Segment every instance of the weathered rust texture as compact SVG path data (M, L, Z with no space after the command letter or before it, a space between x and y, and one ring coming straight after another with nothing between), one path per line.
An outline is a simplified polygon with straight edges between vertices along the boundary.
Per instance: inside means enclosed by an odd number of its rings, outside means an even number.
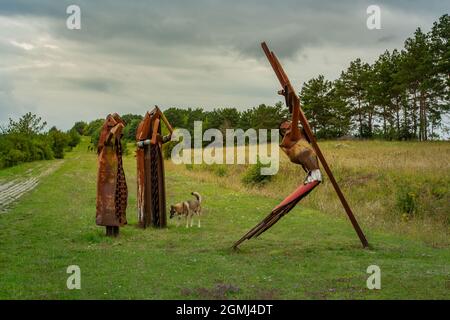
M166 203L165 188L164 165L162 150L162 144L170 140L170 137L173 130L168 121L157 106L153 110L147 113L139 125L136 136L137 144L137 150L136 154L137 162L137 208L138 222L139 226L144 228L151 226L161 228L167 226L166 213ZM163 137L161 134L161 118L171 133L167 136Z
M264 41L261 46L275 73L283 89L277 92L285 97L286 103L292 116L292 124L291 129L295 136L284 137L280 146L287 154L292 162L302 165L306 171L318 168L317 160L315 160L316 154L319 159L331 182L352 224L364 248L368 246L368 242L354 215L332 173L319 147L311 129L309 123L300 106L300 100L275 54L270 50ZM310 183L300 187L271 212L264 220L252 229L233 245L234 249L245 240L259 235L275 224L280 218L291 210L298 202L319 184L311 181ZM297 146L308 152L303 152L301 158L293 156L300 154L292 146L291 142L300 141L304 144L305 139L309 142L314 150L308 150L308 147L302 146ZM298 121L302 125L304 134L298 130L294 131L297 127ZM288 154L291 149L293 154ZM309 185L312 189L305 188Z
M296 204L309 194L320 182L318 181L313 181L313 182L306 184L300 186L269 213L269 215L237 241L234 243L233 248L236 249L243 241L248 240L254 237L257 237L271 227L296 206Z
M96 210L96 225L107 226L107 235L118 235L118 227L127 224L126 213L128 191L122 162L122 149L121 140L124 123L117 113L108 115L102 127L97 149L98 155L97 197Z

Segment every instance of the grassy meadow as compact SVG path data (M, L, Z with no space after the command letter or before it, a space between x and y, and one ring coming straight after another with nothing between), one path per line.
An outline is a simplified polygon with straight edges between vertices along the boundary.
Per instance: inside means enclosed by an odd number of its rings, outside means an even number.
M321 141L320 146L331 169L359 221L367 227L408 235L424 241L433 246L447 246L450 242L449 234L450 216L450 142L407 142L355 141ZM282 199L299 185L303 181L305 174L302 168L291 163L287 157L280 151L280 164L278 173L270 179L270 182L251 186L241 182L249 169L247 165L190 165L180 166L169 163L170 170L185 174L200 182L205 181L212 182L223 187L231 188L239 192L260 195L275 199ZM324 181L320 188L302 201L303 206L315 209L337 217L345 217L345 212L325 172L323 170ZM248 163L248 146L245 152Z
M0 215L0 299L450 299L449 201L450 175L450 144L446 142L419 143L344 141L325 141L320 144L371 244L371 249L362 249L358 239L327 180L275 226L259 238L244 242L236 253L230 249L232 243L263 218L287 194L303 180L303 172L282 157L279 173L263 186L247 186L240 182L249 165L215 166L184 166L166 162L166 183L168 204L191 198L190 191L199 191L204 197L202 228L177 227L170 219L167 230L139 229L136 225L136 164L132 152L125 158L124 163L129 190L128 223L118 238L105 238L103 228L95 226L96 154L87 151L88 137L62 160L26 164L0 171L0 181L6 181L37 170L35 166L52 166L58 164L53 172L42 177L37 187L21 197L15 205ZM374 264L381 268L381 290L370 290L366 288L367 267ZM77 264L81 270L81 290L68 290L66 267Z

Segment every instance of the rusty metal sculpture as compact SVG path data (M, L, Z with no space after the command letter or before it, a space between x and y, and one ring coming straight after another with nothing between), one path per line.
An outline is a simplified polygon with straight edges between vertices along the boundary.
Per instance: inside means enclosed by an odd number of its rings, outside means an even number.
M280 63L274 53L269 50L264 41L261 45L282 87L278 93L284 96L286 103L292 116L292 121L285 121L280 126L280 133L283 137L280 147L288 156L291 162L302 165L308 175L304 183L285 199L276 207L272 211L266 218L244 235L241 239L234 243L233 248L235 249L244 241L260 235L271 227L293 208L296 204L313 190L321 181L321 176L317 159L318 157L334 188L356 232L363 246L367 248L368 242L351 210L328 165L319 147L306 118L300 106L300 101ZM298 126L299 121L302 126L302 131Z
M121 142L122 132L125 125L123 121L117 113L108 115L102 127L97 148L98 154L97 200L96 205L96 224L102 226L106 226L106 236L118 236L120 227L127 224L126 214L127 200L128 195L126 181L122 163L122 147Z
M144 228L151 226L161 228L167 226L164 168L162 149L162 144L170 140L173 130L169 122L159 108L156 105L153 110L147 113L139 125L136 133L137 147L136 157L137 159L137 192L138 222L139 226ZM161 120L164 122L170 133L166 136L162 136L161 131Z

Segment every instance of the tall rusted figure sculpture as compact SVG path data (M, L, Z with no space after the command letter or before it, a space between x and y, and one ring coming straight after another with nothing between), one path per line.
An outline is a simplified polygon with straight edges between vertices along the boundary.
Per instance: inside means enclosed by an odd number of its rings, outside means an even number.
M153 110L147 113L139 125L136 136L137 144L137 151L136 155L137 161L137 192L138 220L139 226L144 228L151 226L162 228L167 225L166 214L165 179L164 174L164 165L162 151L162 144L170 140L173 130L169 122L159 108L155 106ZM161 120L165 123L170 133L166 136L162 136L161 131Z
M283 89L278 93L285 97L286 104L292 116L292 121L285 121L280 126L280 133L282 136L281 148L287 155L292 163L301 165L308 174L303 184L300 186L277 206L272 211L267 217L247 233L233 245L234 250L244 241L260 235L271 227L293 208L296 204L313 190L321 181L321 174L319 168L318 158L319 158L353 226L361 241L363 247L367 247L368 243L332 173L317 143L307 120L300 106L300 101L280 63L274 53L270 51L265 43L262 43L262 47ZM302 129L299 128L299 122L301 123Z
M121 140L124 123L117 113L107 116L102 128L98 144L98 166L97 189L96 220L96 224L102 226L106 226L106 236L117 236L119 233L119 228L127 223L126 216L127 198L128 192L122 162L122 149Z

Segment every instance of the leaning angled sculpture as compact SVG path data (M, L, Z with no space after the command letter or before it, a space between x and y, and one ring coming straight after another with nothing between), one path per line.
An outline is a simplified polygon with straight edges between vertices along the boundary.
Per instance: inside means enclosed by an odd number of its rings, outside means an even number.
M292 121L285 121L280 126L280 133L283 137L280 147L287 155L291 161L296 164L300 164L308 174L303 184L300 186L276 207L272 211L267 217L247 233L233 245L234 250L244 241L260 235L271 227L293 208L296 204L313 190L321 181L321 175L317 158L319 158L353 226L361 241L363 247L367 247L368 243L332 173L318 145L307 120L300 106L300 101L287 76L277 58L273 52L269 51L267 45L263 42L262 47L283 89L278 93L285 97L286 103L292 116ZM302 126L302 131L298 126L299 120Z
M126 217L127 197L127 187L122 162L122 147L121 143L122 131L124 127L124 123L117 113L107 116L101 130L98 145L98 166L97 189L96 218L96 224L102 226L106 226L106 236L117 236L119 233L119 228L127 223Z
M164 166L162 151L162 144L169 141L173 130L169 122L159 108L156 105L153 110L147 113L139 125L136 136L137 144L137 150L136 154L137 162L137 192L138 222L139 226L145 228L151 225L160 228L165 227L167 223L166 216L166 206L165 189ZM161 136L161 118L166 125L170 133L166 136Z

